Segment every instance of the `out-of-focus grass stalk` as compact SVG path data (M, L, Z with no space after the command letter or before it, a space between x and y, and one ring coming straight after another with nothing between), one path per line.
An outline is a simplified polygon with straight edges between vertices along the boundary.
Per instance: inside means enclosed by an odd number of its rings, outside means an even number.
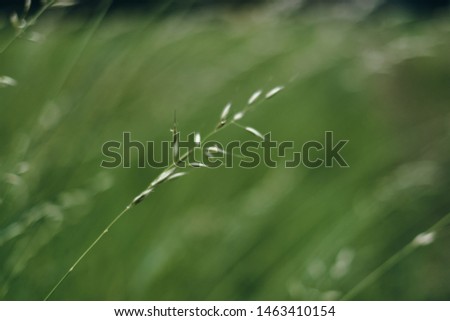
M29 27L33 25L47 10L48 9L56 3L56 0L50 0L42 6L36 14L32 17L26 23L23 27L18 29L14 35L0 48L0 54L1 54L7 50L15 41L16 40L25 33Z
M420 234L409 243L396 253L362 280L354 287L341 298L341 300L351 300L362 291L372 284L378 279L385 273L402 260L412 253L418 248L429 244L433 241L435 236L438 232L440 228L444 227L446 224L450 223L450 213L447 214L435 224L431 227L425 232Z

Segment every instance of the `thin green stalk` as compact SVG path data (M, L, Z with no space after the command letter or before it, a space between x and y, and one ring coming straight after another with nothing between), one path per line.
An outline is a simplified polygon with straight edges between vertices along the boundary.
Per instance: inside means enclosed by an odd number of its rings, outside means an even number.
M98 236L88 247L77 259L67 271L59 280L46 296L45 295L44 301L47 301L62 283L70 274L75 268L85 257L97 244L104 236L109 230L111 228L115 225L116 222L134 206L138 204L138 202L132 201L127 207L114 218ZM195 149L191 149L180 157L180 161L184 161L193 151ZM168 171L176 167L178 162L174 162L163 171ZM210 136L220 130L215 129L210 133L206 136ZM152 185L150 183L149 187ZM221 128L225 128L225 126Z
M392 256L372 272L362 280L354 287L341 298L341 300L350 300L353 298L363 290L372 284L378 279L386 272L398 263L416 250L420 245L416 244L413 240ZM450 213L446 215L430 228L425 233L435 233L443 226L450 223Z
M43 301L47 301L49 298L55 291L60 285L69 275L74 269L83 259L92 249L103 237L116 222L131 208L131 204L130 204L110 222L100 235L96 238L74 263L58 282L56 284L46 296Z
M195 147L190 149L184 154L175 160L172 164L165 168L161 175L151 182L145 190L131 201L129 205L113 219L99 235L77 259L67 271L59 280L43 300L47 301L51 296L76 267L95 246L116 222L133 207L140 203L144 199L160 184L168 180L178 166L186 161L188 157L195 149ZM205 140L232 124L236 124L234 120L227 117L229 109L228 107L226 114L222 113L222 115L219 124L210 132L205 136L204 140ZM243 109L241 113L245 114L250 108L255 106L261 102L261 100L256 102L249 102ZM172 130L174 137L178 137L176 118L174 118L174 122ZM165 173L166 175L162 178Z

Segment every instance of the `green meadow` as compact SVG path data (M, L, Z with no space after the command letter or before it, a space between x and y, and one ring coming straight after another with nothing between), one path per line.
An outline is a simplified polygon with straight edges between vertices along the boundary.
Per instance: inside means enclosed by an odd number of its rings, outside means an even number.
M0 210L0 300L42 300L79 257L115 217L161 173L163 169L138 168L139 154L132 150L131 168L101 168L103 143L121 139L124 132L130 132L133 140L160 142L172 139L174 111L181 137L197 131L204 137L215 128L225 105L231 101L231 116L243 109L252 93L263 89L263 94L239 123L265 133L271 132L274 141L293 141L298 152L306 141L324 141L325 131L332 131L336 140L348 140L341 153L350 167L286 168L280 155L275 169L262 164L254 168L194 168L178 170L188 175L161 184L142 202L128 210L57 288L49 300L448 300L450 296L450 194L450 20L448 14L422 21L402 12L387 12L370 17L359 11L310 11L294 14L268 6L238 11L215 9L164 15L157 13L117 13L67 16L62 8L47 11L0 54ZM254 135L232 124L211 137L220 142L258 140ZM0 35L0 47L15 35L5 20ZM264 94L278 85L285 88L269 100Z

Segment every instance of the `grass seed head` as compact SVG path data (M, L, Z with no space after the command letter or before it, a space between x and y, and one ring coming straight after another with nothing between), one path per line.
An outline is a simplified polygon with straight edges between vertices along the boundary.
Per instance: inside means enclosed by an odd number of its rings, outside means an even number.
M160 184L165 181L173 174L176 169L176 167L170 167L164 171L153 181L152 182L150 186L153 187Z
M266 93L265 98L268 99L272 98L275 95L284 89L284 87L282 86L279 86L275 87Z
M73 6L79 3L77 2L79 1L71 0L56 0L52 5L52 7L66 7ZM51 0L46 0L49 1Z
M216 145L210 147L208 147L206 152L209 154L214 153L220 153L224 154L224 151L221 149Z
M131 204L134 205L136 205L143 201L153 190L153 188L148 188L140 194L134 198Z
M233 121L237 121L243 118L244 114L244 112L240 112L236 113L233 117Z
M187 175L187 172L178 172L180 173L176 173L171 175L167 178L167 181L173 180L183 176Z
M14 79L8 76L0 76L0 87L8 87L15 86L17 85L17 81Z
M436 234L435 232L425 232L417 235L412 242L413 245L418 247L419 246L425 246L429 245L434 242Z
M262 90L257 90L259 91L254 92L251 97L250 97L248 101L248 105L250 105L254 103L259 97L262 94Z
M201 137L200 133L196 133L194 137L194 141L197 146L200 146L201 142Z
M25 0L24 7L24 12L26 15L29 11L31 7L31 2L33 1L29 0Z
M230 101L224 108L221 114L220 119L222 121L226 121L228 115L230 111L232 105Z
M264 139L264 137L260 132L255 129L251 127L245 127L245 130L262 139Z

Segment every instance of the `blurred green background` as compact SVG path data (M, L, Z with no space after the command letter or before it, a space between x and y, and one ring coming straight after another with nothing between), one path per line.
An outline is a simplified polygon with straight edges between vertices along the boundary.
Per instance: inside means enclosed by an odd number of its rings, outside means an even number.
M325 7L292 14L292 8L275 2L239 10L216 8L162 15L156 10L146 14L115 12L104 17L100 6L93 14L68 16L64 9L50 9L0 56L0 76L10 76L17 84L5 81L0 89L0 300L41 300L107 224L161 172L153 168L138 169L136 155L131 169L102 169L101 145L108 140L120 140L124 131L130 131L134 140L168 141L175 109L182 134L198 131L206 135L216 124L223 107L231 99L234 111L240 111L253 91L282 85L287 88L271 100L262 102L242 122L263 132L271 131L274 139L295 141L298 148L309 139L323 141L324 131L334 131L336 139L350 139L342 153L350 168L277 168L193 170L180 180L161 185L149 198L126 214L50 297L56 300L335 300L343 298L363 300L450 300L450 235L448 225L440 226L431 245L418 247L350 296L345 296L371 273L450 212L450 21L448 12L421 20L402 10L386 11L369 17L372 8L351 4ZM221 141L253 138L239 128L227 128L216 137ZM0 45L7 44L13 33L8 22L3 20Z

